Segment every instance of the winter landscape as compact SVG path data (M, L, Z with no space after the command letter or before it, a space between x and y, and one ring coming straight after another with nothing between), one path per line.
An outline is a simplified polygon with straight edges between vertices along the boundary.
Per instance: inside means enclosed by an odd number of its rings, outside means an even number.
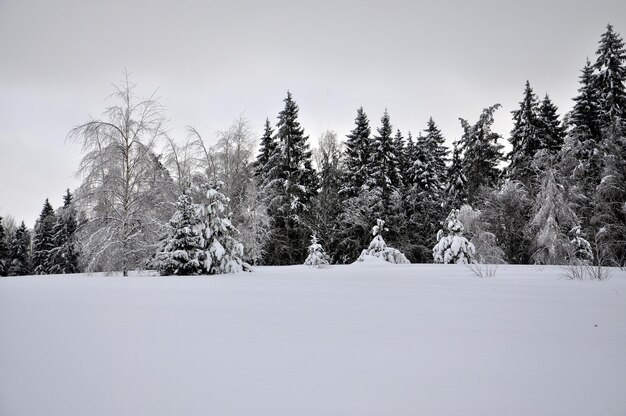
M146 5L137 0L118 21L110 6L37 5L62 25L32 14L22 2L0 4L0 50L6 51L0 87L0 229L0 416L40 415L626 415L626 48L621 32L626 31L626 6L610 3L563 11L565 4L456 5L452 8L394 2L390 11L400 24L383 23L393 41L367 33L353 39L361 26L344 22L355 15L371 26L383 12L376 4L356 9L348 0L331 5L233 4ZM363 66L358 58L373 45L385 48L390 64ZM12 43L5 41L18 29L30 34ZM49 71L38 69L44 43ZM482 25L467 29L466 16ZM542 20L560 18L558 28ZM444 21L450 30L434 35Z

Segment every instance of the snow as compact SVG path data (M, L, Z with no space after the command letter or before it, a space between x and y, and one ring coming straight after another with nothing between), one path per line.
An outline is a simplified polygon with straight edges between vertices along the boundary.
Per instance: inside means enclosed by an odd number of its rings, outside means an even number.
M612 278L603 282L566 280L560 267L499 266L495 278L477 279L465 265L398 265L374 260L319 270L303 266L256 268L255 273L194 277L167 277L41 276L0 279L0 415L278 415L396 415L533 416L626 415L626 272L614 270Z

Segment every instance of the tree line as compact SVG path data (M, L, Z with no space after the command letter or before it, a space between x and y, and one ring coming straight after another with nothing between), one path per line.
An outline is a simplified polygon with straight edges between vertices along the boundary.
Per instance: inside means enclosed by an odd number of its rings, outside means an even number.
M224 232L237 240L229 246L240 251L244 263L273 265L302 264L310 253L311 235L332 264L354 262L372 238L371 229L380 219L385 225L385 240L413 262L443 261L448 257L432 250L441 246L441 228L449 232L448 237L463 234L474 249L474 261L487 263L542 264L566 264L576 260L623 267L626 261L626 51L621 37L609 24L600 39L594 62L587 60L582 70L573 108L562 117L547 93L541 100L526 81L518 108L512 112L514 126L508 138L512 150L505 155L502 136L491 130L499 103L486 107L476 121L459 119L464 133L449 147L432 117L417 134L394 130L390 115L386 110L374 128L364 108L357 109L353 127L343 143L334 131L323 133L315 150L299 121L299 107L289 91L275 125L267 118L258 143L248 121L242 117L218 135L217 144L208 146L200 133L190 126L184 141L176 141L166 133L164 110L155 98L137 99L134 84L126 77L113 96L116 101L101 117L74 127L68 137L83 145L82 181L72 205L82 218L75 231L76 251L80 252L78 269L96 271L127 270L154 265L157 259L171 261L163 252L188 253L172 239L176 235L196 241L188 221L209 224L207 219L189 217L190 212L213 204L210 190L218 185L225 209L214 215L233 226ZM32 270L45 273L60 269L41 265L42 248L59 246L36 235L48 218L40 217L34 235ZM204 262L209 256L210 244L204 239L193 258ZM14 263L13 248L8 263Z

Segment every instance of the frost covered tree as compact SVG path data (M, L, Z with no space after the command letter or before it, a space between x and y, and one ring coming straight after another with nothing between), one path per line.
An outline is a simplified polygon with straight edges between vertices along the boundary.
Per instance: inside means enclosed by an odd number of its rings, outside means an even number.
M480 189L484 187L492 187L497 183L500 173L498 166L502 160L502 145L498 142L501 136L491 130L494 120L493 113L500 107L499 103L484 109L477 122L473 125L464 119L460 119L464 132L461 140L461 144L463 155L462 163L463 171L467 180L466 184L468 200L470 203L477 199Z
M23 221L22 221L19 227L14 232L11 240L10 251L10 263L8 271L8 276L18 276L30 274L31 267L30 254L31 238L29 230L26 227Z
M8 269L10 261L9 254L9 248L7 234L5 230L2 217L0 217L0 276L8 276Z
M54 229L56 221L56 216L52 207L47 198L38 219L36 222L34 230L32 256L32 265L34 274L49 274L52 263L52 250L55 248Z
M521 182L506 180L500 187L489 192L485 198L481 211L481 219L487 230L494 234L499 244L503 249L506 261L513 264L527 264L529 260L531 241L529 235L525 232L530 222L533 202L527 190Z
M592 249L591 245L588 240L584 238L580 226L576 226L570 231L571 237L570 242L572 253L572 258L569 260L575 264L589 265L593 263L594 258Z
M433 249L433 256L435 263L439 263L448 264L452 263L457 264L467 264L475 262L475 247L468 239L463 236L464 227L462 222L458 219L459 209L453 209L444 222L444 228L440 230L437 235L438 242ZM444 236L444 229L448 234Z
M577 225L578 219L566 200L563 186L558 183L553 170L548 170L543 181L533 207L534 215L530 225L530 229L534 236L532 261L536 264L565 264L568 260L570 248L566 232Z
M355 119L355 127L347 136L348 140L345 143L345 153L344 157L345 163L345 176L343 180L343 185L340 191L345 198L351 198L357 196L366 182L369 176L368 165L372 143L370 137L371 131L368 118L361 106L357 111L357 115Z
M50 253L50 268L49 273L54 274L64 274L77 273L80 271L79 262L79 253L77 237L77 232L78 224L77 215L72 200L72 196L68 188L63 198L65 204L58 211L56 215L56 223L54 227L54 247Z
M200 261L202 253L202 237L199 230L200 220L196 211L196 206L192 203L191 198L186 192L179 196L176 206L176 210L168 224L166 235L161 241L154 260L154 265L161 275L196 275L202 272Z
M383 238L382 233L388 230L384 227L385 221L377 218L377 224L372 229L372 233L374 236L367 249L364 249L357 260L363 262L369 257L374 257L379 258L387 262L397 264L408 264L410 263L403 253L396 249L391 247L388 247Z
M171 191L171 177L154 152L156 143L165 134L163 109L154 96L144 99L137 98L134 85L126 73L125 77L110 98L118 101L106 110L102 119L91 120L74 128L69 134L69 139L82 144L83 156L79 170L83 181L77 192L77 200L87 216L87 222L81 228L83 245L82 250L87 260L87 270L121 271L125 277L132 268L141 267L154 251L160 225L166 222L171 215L170 195L166 193Z
M475 209L466 204L460 208L457 218L464 226L464 234L475 248L475 253L474 258L477 263L488 264L501 264L506 263L505 254L499 244L497 236L489 230L488 224L484 220L484 216L481 210Z
M306 265L321 268L325 267L329 265L329 256L325 252L321 244L319 243L315 234L311 235L311 243L308 248L308 255L303 264Z
M244 246L236 240L235 236L238 232L231 222L227 215L228 199L220 190L224 183L218 182L208 186L205 201L197 205L197 213L199 221L195 228L200 237L200 252L198 256L202 274L211 274L233 273L251 270L249 265L243 260L244 252Z

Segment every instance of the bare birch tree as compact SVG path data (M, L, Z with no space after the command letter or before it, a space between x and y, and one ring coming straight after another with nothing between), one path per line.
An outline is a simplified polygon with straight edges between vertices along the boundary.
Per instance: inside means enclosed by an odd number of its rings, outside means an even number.
M128 73L124 73L124 79L120 85L114 85L115 92L108 98L117 102L103 113L102 119L92 120L77 126L70 131L68 139L82 144L83 156L79 170L83 180L77 194L77 201L87 214L87 220L83 226L84 245L83 251L87 258L87 270L121 270L126 277L128 270L140 266L153 250L160 224L169 219L168 198L164 194L171 183L169 174L154 151L157 141L164 136L164 112L154 95L140 100L135 94L136 84L129 81Z

